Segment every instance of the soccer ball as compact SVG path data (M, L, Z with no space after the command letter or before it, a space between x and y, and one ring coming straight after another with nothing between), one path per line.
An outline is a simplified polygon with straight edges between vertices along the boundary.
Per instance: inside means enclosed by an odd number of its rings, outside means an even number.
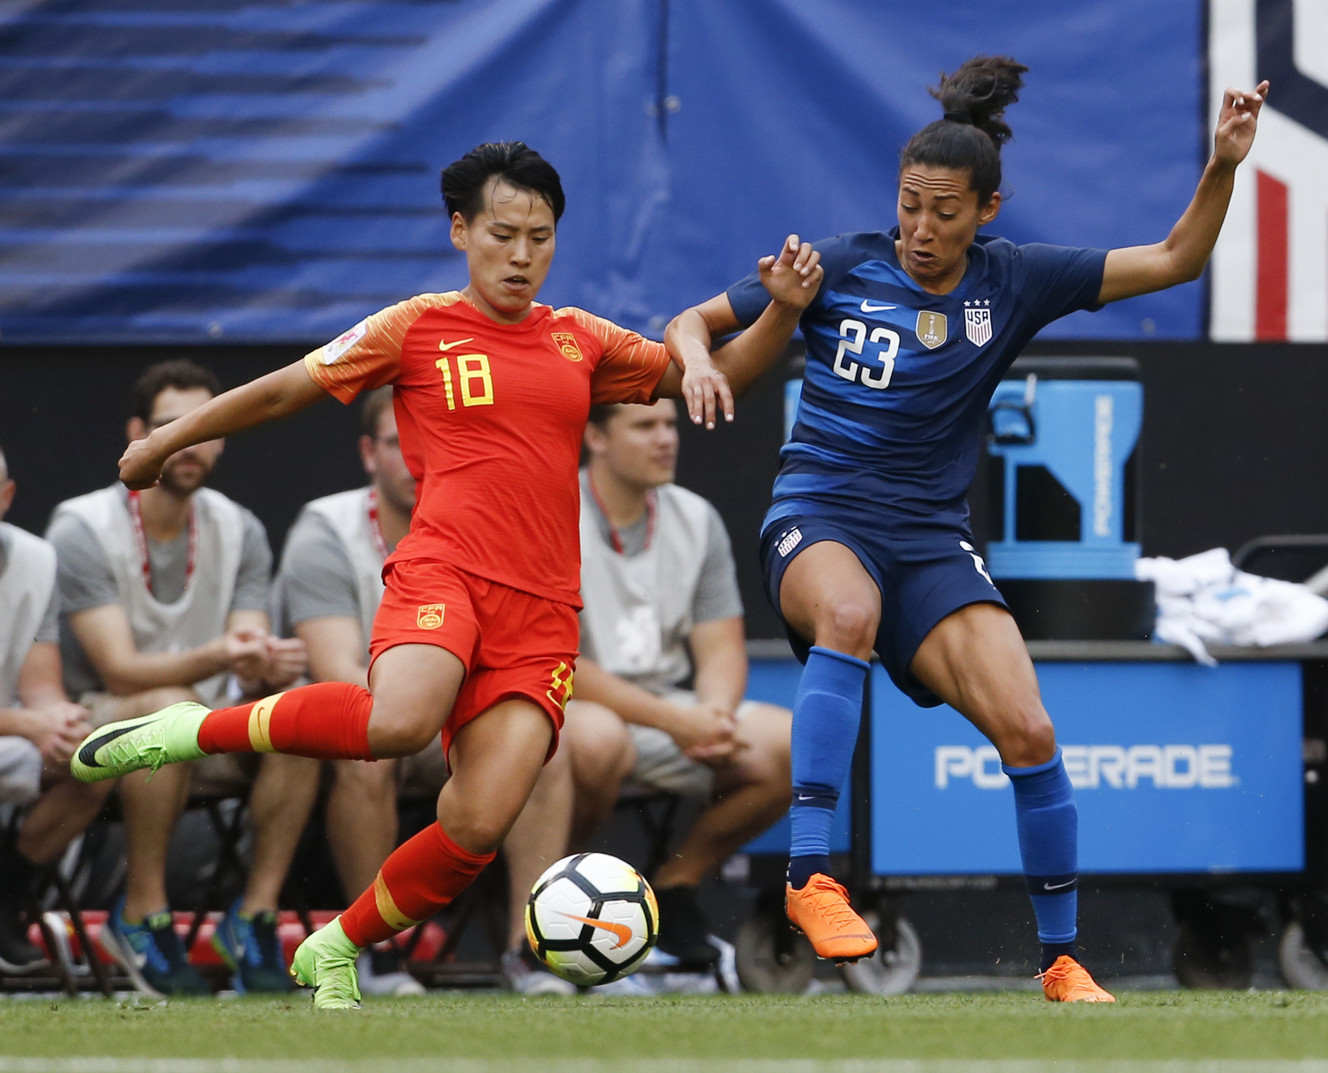
M605 853L581 853L561 859L539 876L526 905L525 922L530 947L552 973L583 987L603 984L627 975L638 969L657 940L658 908L654 893L644 878L630 864Z

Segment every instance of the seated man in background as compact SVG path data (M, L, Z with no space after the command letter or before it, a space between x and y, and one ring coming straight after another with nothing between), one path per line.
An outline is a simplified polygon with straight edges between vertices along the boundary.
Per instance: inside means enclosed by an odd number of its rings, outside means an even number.
M312 680L367 684L368 640L383 591L382 564L408 530L416 493L415 482L402 456L390 386L366 394L361 411L360 457L370 484L307 503L288 535L277 580L278 626L306 643ZM326 806L327 839L344 892L369 889L385 859L398 845L398 787L401 782L427 789L432 798L447 777L445 758L436 744L402 761L331 760L333 779ZM509 946L501 961L506 984L523 994L574 993L575 987L542 969L528 952L523 919L525 900L538 874L567 852L572 812L571 773L565 745L549 761L503 846L509 875L510 920ZM405 972L395 949L386 944L361 954L357 964L360 989L367 994L409 994L423 991L414 977ZM591 754L600 751L594 743L596 717L611 727L612 713L591 711L585 718ZM620 756L596 762L592 754L581 762L592 776L606 764L620 765Z
M39 876L94 819L114 783L108 782L104 789L76 781L69 772L69 759L82 737L91 730L86 709L69 702L62 683L58 637L55 550L43 540L2 521L16 493L4 454L0 449L0 802L29 808L14 842L0 851L0 972L24 973L42 966L47 960L28 939L25 910L35 894Z
M205 485L223 449L219 440L180 451L168 460L158 485L137 493L116 484L57 505L46 535L57 551L65 683L68 691L90 710L93 726L147 714L176 701L195 699L214 705L224 704L233 677L244 692L272 692L294 682L306 667L303 643L269 635L267 610L272 556L264 529L256 516ZM167 861L172 832L189 794L192 764L130 774L118 783L126 837L126 892L111 910L100 942L143 992L158 994L201 994L211 990L190 962L174 929L166 889ZM307 815L316 768L310 761L276 755L263 758L249 799L255 844L247 888L218 931L221 948L233 964L237 990L276 991L292 987L276 936L277 899ZM181 360L157 363L141 374L133 390L134 412L125 428L130 442L202 405L221 391L215 375L195 363ZM302 778L306 789L294 794L291 788Z
M598 702L618 715L617 735L631 741L625 783L704 799L707 805L681 843L651 879L660 906L659 950L677 959L680 969L707 969L719 960L698 900L698 888L734 851L777 821L789 807L791 712L780 707L743 700L748 670L742 608L728 535L713 505L673 483L679 444L676 403L663 399L652 405L593 406L584 437L589 463L581 472L581 530L582 572L581 652L564 734L570 745L576 789L575 845L579 845L612 810L622 783L580 768L585 727L578 716L586 702Z

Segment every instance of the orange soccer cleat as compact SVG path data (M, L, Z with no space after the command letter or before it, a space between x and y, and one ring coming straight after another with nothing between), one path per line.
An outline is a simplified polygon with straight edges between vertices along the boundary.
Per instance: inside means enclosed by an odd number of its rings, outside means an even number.
M1093 1002L1114 1003L1116 998L1096 984L1086 969L1069 955L1061 955L1048 969L1037 977L1042 981L1044 993L1048 1001L1061 1002Z
M874 953L878 945L876 937L866 923L850 906L845 888L830 877L816 872L801 890L786 884L786 913L792 926L807 935L818 957L842 963L855 961Z

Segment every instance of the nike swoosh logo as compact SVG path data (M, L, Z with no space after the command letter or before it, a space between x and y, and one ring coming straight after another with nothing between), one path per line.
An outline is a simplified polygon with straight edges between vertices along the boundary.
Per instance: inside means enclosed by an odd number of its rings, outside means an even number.
M602 930L608 931L617 938L615 949L623 947L632 939L632 930L628 925L579 916L574 914L563 913L564 916Z
M897 309L897 306L892 304L880 304L871 302L867 300L863 300L860 306L861 312L868 313Z
M473 337L451 343L447 343L440 339L438 345L438 349L445 352L455 347L468 343L473 342Z
M119 727L108 731L94 738L89 739L81 748L78 755L81 763L90 768L99 768L104 766L96 761L95 754L101 747L113 741L119 737L145 724L149 720L131 726Z
M1052 891L1066 888L1074 885L1078 881L1074 880L1064 882L1055 884L1045 883L1045 881L1043 886L1045 891Z

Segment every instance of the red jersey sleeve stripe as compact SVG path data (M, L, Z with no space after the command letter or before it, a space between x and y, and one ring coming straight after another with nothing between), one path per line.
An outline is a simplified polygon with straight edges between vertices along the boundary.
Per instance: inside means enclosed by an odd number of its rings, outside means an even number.
M306 369L313 380L344 403L349 403L362 392L393 382L400 370L403 341L411 325L427 310L439 304L450 304L458 296L426 294L415 297L386 308L370 316L337 339L306 355L304 360Z

